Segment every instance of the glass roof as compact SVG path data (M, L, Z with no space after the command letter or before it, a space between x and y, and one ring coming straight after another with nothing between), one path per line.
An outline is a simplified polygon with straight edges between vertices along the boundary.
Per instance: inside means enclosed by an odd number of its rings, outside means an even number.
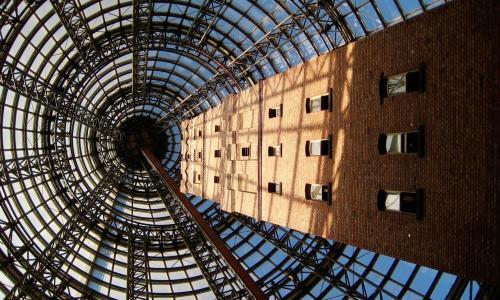
M213 293L190 252L176 234L176 226L145 170L129 168L119 154L124 138L118 131L127 121L142 118L161 124L167 147L159 157L172 178L179 180L180 138L179 121L194 116L219 104L223 96L248 88L259 80L281 72L310 59L443 4L445 0L228 1L151 1L142 20L134 8L134 1L15 1L1 2L0 28L2 79L0 89L1 143L0 160L0 297L29 279L42 285L50 285L39 278L50 273L62 287L60 297L93 297L126 298L131 260L146 261L144 283L148 296L158 299L177 298L214 298ZM482 295L479 283L368 251L264 223L257 223L244 216L225 214L213 203L191 196L192 201L217 230L228 246L270 298L341 298L351 293L386 298L441 298L453 292L466 296ZM303 260L291 248L315 255L318 266ZM48 257L60 263L60 268L39 269ZM65 254L53 258L50 251L64 244ZM52 292L45 290L30 290L36 295ZM74 242L62 240L69 233ZM74 203L86 203L81 210Z

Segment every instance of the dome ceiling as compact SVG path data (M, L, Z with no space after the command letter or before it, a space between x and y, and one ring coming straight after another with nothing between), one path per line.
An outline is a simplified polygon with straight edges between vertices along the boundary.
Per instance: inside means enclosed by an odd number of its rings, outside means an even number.
M442 4L440 0L398 1L394 0L278 1L28 1L14 0L0 3L0 54L1 149L0 232L1 293L25 293L37 297L158 298L215 297L161 197L166 192L156 184L142 164L138 149L143 145L150 146L173 179L179 181L180 139L179 122L218 105L224 96L244 90L258 81L379 30ZM217 204L190 197L268 296L277 298L302 295L313 297L343 295L361 296L367 292L395 296L378 286L377 279L363 279L362 273L349 269L355 262L387 281L408 289L406 282L397 282L383 270L374 270L379 262L420 272L421 267L359 249L219 211ZM353 278L347 283L339 273ZM139 273L131 272L134 262ZM432 278L443 277L436 271Z

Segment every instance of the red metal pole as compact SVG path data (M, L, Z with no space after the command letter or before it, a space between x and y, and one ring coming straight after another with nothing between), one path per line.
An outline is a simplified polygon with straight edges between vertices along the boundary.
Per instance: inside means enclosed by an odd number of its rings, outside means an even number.
M250 294L256 299L263 300L267 298L260 288L257 285L250 276L248 272L244 269L229 250L224 243L194 206L187 198L184 194L180 192L178 185L170 178L165 168L160 163L152 151L148 148L144 148L141 150L150 163L160 175L165 183L174 193L192 217L207 238L209 239L243 283Z

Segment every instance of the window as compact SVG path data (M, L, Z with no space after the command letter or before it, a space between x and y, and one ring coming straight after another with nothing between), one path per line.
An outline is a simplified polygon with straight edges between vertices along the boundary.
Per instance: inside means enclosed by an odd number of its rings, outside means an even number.
M221 126L219 125L215 125L215 129L214 130L216 133L221 131Z
M198 132L198 136L201 137L202 137L202 132L200 129Z
M187 160L191 159L190 158L190 154L189 153L185 153L187 154L185 155Z
M200 183L201 179L201 174L196 171L194 171L193 174L193 182L196 183Z
M410 92L419 91L423 92L425 89L425 64L421 64L419 69L386 77L382 72L379 84L379 92L382 104L384 97L396 95Z
M419 126L417 131L409 132L398 133L380 134L378 142L378 149L380 154L387 154L385 153L394 154L418 153L420 157L424 156L424 126Z
M280 106L272 108L269 109L269 118L273 118L282 116L282 104L280 104Z
M305 195L306 199L310 200L323 201L328 203L331 204L331 191L332 187L331 183L330 183L326 185L318 184L306 184L305 187Z
M241 148L242 150L242 156L250 156L250 147L243 147Z
M221 150L219 149L214 151L214 155L216 158L220 158L221 156Z
M281 147L282 149L282 144L275 146L269 146L268 149L268 156L272 157L273 156L282 156Z
M200 152L202 151L198 152L198 158L201 159L202 157L202 152Z
M330 135L328 139L306 141L306 146L305 148L306 156L320 156L327 155L331 158L332 157L331 144L332 136Z
M416 192L405 192L397 191L379 190L377 197L377 206L380 211L387 211L404 213L411 214L415 214L417 219L421 220L423 217L423 190L418 188Z
M220 179L219 176L214 176L214 183L218 184Z
M279 183L269 182L268 185L268 191L269 193L273 193L280 194L280 196L282 192L281 187L281 182Z
M322 95L309 98L306 98L306 113L316 112L324 110L332 110L332 103L331 91L330 93L324 94Z

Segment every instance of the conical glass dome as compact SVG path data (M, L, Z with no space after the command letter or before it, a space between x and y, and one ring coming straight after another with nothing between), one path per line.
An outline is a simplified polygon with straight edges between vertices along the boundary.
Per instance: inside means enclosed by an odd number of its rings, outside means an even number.
M15 298L211 299L220 296L200 269L199 262L178 230L180 226L165 205L164 195L170 193L154 181L144 164L140 148L149 146L173 180L179 182L180 139L179 122L216 106L225 95L241 91L263 79L374 32L440 5L446 1L351 0L325 1L140 1L98 1L94 0L38 1L11 0L0 3L0 110L2 123L0 151L0 295ZM224 213L216 203L187 195L268 298L398 297L407 293L421 297L447 295L461 285L460 293L481 294L479 283L368 251L261 222L242 215ZM227 266L220 266L219 273L227 272Z

